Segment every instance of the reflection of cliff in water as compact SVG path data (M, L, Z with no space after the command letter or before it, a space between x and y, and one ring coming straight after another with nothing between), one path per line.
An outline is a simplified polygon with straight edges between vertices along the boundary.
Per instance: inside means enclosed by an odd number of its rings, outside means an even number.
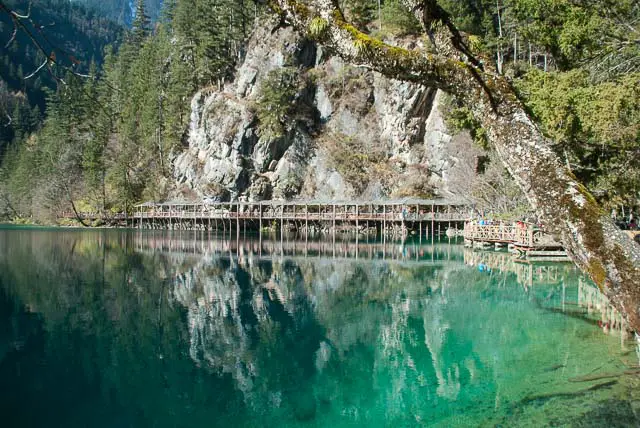
M425 260L410 263L387 260L370 260L362 258L368 249L380 254L373 246L362 246L358 251L360 259L355 260L355 249L350 253L346 246L336 252L340 254L353 254L353 258L327 259L309 255L309 251L301 242L298 252L291 246L287 256L278 249L280 243L262 242L262 250L256 247L257 242L208 241L206 250L195 254L185 253L176 270L173 292L175 299L187 308L190 337L190 355L198 364L232 375L250 404L268 391L287 391L292 385L280 385L277 389L273 382L291 378L291 373L274 374L273 359L286 361L286 371L296 370L295 383L300 383L300 378L324 369L332 356L347 355L352 347L364 342L375 343L380 335L380 326L394 323L395 311L371 310L370 304L382 308L390 298L402 307L413 296L438 292L439 284L426 285L427 281L465 266L448 260L435 261L436 255L425 249L414 253ZM388 249L385 258L406 254L413 260L414 252ZM314 356L302 356L296 361L297 352L311 351ZM273 356L265 368L264 354ZM178 263L179 253L174 250L172 255ZM437 257L441 258L447 253L440 251ZM383 327L383 337L390 328ZM281 392L273 400L281 400Z
M473 334L474 330L486 326L507 326L513 323L513 311L502 314L487 305L470 304L468 294L501 293L517 307L529 306L531 298L547 310L589 315L581 309L586 288L596 293L597 289L578 279L575 268L571 264L533 265L516 263L507 253L483 254L471 252L458 245L440 244L421 246L410 244L389 246L384 257L378 243L338 243L340 259L324 258L315 253L333 252L333 242L223 241L196 242L197 255L187 251L182 269L177 273L174 290L177 300L188 308L191 337L190 355L199 363L231 374L250 403L274 385L261 383L274 375L272 367L264 367L260 352L249 352L270 342L269 338L291 335L278 316L284 316L294 331L314 330L313 342L315 370L332 378L330 367L337 362L347 363L346 355L365 351L372 364L368 367L349 367L355 371L370 370L390 382L386 417L401 414L405 406L420 407L418 402L393 401L389 397L405 397L414 401L419 395L419 387L415 395L404 392L411 378L424 387L433 385L432 396L453 403L480 382L487 355L495 355L496 337ZM540 323L539 316L523 310L514 324ZM493 358L493 368L497 373L513 364ZM175 248L194 242L172 243L162 239L162 246L173 247L173 255L180 254ZM505 330L507 342L520 343L517 333ZM291 344L285 344L280 355L288 361ZM379 343L379 347L362 350L362 343ZM467 268L481 263L485 265L484 271ZM340 392L331 390L331 401ZM394 366L393 374L382 368ZM549 338L540 338L532 341L542 343ZM138 242L142 251L146 244Z
M120 401L154 409L153 420L181 425L175 406L187 406L204 420L215 410L217 417L237 405L268 425L293 417L302 420L338 415L351 423L443 420L459 412L460 403L470 403L463 413L468 418L522 399L528 392L521 386L557 381L559 374L547 368L562 365L564 377L587 373L608 359L607 349L584 345L590 331L582 321L555 312L565 309L567 314L580 308L580 302L597 300L591 289L581 288L572 265L557 265L557 271L523 277L505 254L490 254L496 260L482 259L491 269L477 270L476 253L466 253L462 246L437 243L433 245L330 242L247 241L202 239L194 235L105 232L27 234L6 248L0 235L0 284L32 311L40 314L47 332L53 335L48 355L60 355L60 366L72 361L101 361L104 366L100 371L82 364L73 367L104 390L123 391ZM72 353L56 348L56 342L84 344Z

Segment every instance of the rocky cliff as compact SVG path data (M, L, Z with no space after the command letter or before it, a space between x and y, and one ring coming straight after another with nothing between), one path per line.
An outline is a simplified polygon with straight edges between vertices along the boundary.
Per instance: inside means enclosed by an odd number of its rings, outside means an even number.
M468 176L474 174L478 151L464 135L452 136L447 133L441 111L444 95L433 89L388 79L368 70L348 65L287 28L273 32L266 26L256 30L248 46L246 56L237 71L234 81L221 88L206 88L197 93L192 100L188 145L175 161L174 175L177 182L177 198L204 198L208 200L316 199L454 196L464 191L458 183L468 183Z

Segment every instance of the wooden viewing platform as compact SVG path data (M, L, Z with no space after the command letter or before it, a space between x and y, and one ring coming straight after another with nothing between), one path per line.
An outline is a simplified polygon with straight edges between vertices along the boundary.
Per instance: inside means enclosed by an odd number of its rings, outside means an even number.
M494 245L496 249L506 246L521 259L527 258L542 261L564 261L569 259L562 246L540 228L531 224L520 222L516 223L473 221L467 221L464 225L463 235L466 246L483 248Z

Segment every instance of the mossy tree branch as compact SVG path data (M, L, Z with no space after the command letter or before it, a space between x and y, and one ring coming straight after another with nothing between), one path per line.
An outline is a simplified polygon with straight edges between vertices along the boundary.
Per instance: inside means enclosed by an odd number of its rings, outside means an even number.
M552 145L529 115L507 80L493 71L490 61L481 62L461 43L462 37L449 21L432 37L436 45L436 53L419 50L410 50L389 45L360 31L345 20L336 0L312 0L309 6L297 0L268 0L268 5L302 33L313 36L317 41L350 63L368 67L390 78L413 82L441 89L453 95L465 105L486 131L488 139L538 215L546 230L558 238L577 265L593 279L607 294L616 307L624 313L631 328L640 332L640 247L617 228L591 195L564 166L552 149ZM429 32L433 26L425 17L424 6L438 6L435 0L402 0L404 4L414 12Z

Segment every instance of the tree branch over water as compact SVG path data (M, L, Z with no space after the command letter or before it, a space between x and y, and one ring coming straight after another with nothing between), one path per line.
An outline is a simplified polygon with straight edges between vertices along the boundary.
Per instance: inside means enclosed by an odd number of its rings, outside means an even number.
M43 68L47 67L52 77L58 82L66 85L66 82L59 76L54 73L51 66L55 65L76 76L86 78L95 76L90 76L86 74L80 73L73 67L80 63L75 57L64 49L51 42L43 30L46 26L33 21L31 17L31 3L29 3L27 14L20 13L6 5L2 0L0 0L0 11L8 15L12 21L13 27L10 37L4 47L7 48L14 43L19 32L27 36L32 45L44 56L43 62L32 72L25 77L26 80L38 74ZM68 60L70 65L63 64L56 56L56 51L62 54ZM44 46L49 45L51 52ZM41 40L37 37L36 32L40 36Z
M485 130L489 140L499 157L527 198L546 230L556 236L574 261L608 296L626 316L631 328L640 331L640 247L616 226L590 193L566 167L552 149L553 142L545 136L525 108L507 79L496 72L490 60L470 50L464 40L464 35L456 29L447 17L424 13L428 10L437 10L439 4L434 0L402 0L403 4L414 12L427 32L431 31L435 46L435 52L417 49L407 49L390 45L361 31L346 20L336 0L316 0L308 2L293 0L268 0L267 5L300 32L315 40L348 62L365 66L391 78L423 84L441 89L451 94L467 107Z

